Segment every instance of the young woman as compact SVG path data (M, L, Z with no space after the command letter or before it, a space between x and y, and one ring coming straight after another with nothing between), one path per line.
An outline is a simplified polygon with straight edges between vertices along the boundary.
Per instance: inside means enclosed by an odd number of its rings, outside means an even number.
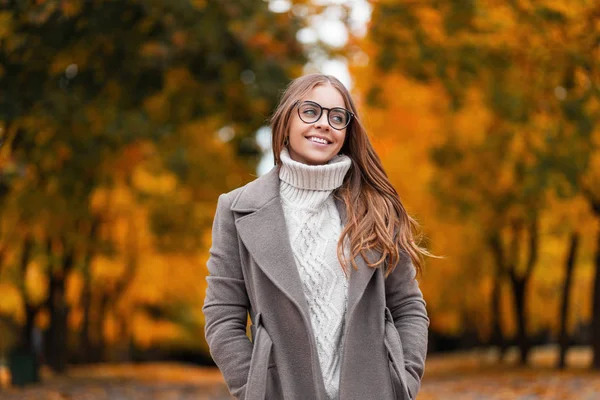
M416 277L427 251L416 244L412 234L417 227L402 205L397 193L391 185L361 123L349 92L335 77L313 74L294 80L285 91L271 121L275 168L247 185L220 196L213 226L213 239L208 266L210 273L204 307L206 334L212 357L220 369L232 395L247 400L278 399L318 400L415 399L424 370L429 320ZM247 314L251 317L251 341L246 334Z

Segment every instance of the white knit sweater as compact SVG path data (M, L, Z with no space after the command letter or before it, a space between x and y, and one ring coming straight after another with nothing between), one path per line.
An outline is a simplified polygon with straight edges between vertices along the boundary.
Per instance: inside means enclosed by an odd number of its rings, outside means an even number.
M332 194L333 190L340 186L351 164L350 158L346 156L338 156L325 165L312 166L293 161L285 148L281 154L282 164L279 173L282 204L292 249L302 282L304 293L308 303L312 327L316 341L320 364L327 393L330 399L338 399L340 371L348 282L337 257L337 244L343 227Z

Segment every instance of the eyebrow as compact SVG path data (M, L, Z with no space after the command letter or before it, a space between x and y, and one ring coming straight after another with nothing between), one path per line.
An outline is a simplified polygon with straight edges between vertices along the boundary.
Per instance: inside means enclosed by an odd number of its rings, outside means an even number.
M302 99L304 100L300 100L300 102L304 102L307 101L318 104L319 105L322 107L325 107L322 104L314 100L306 99ZM324 108L341 108L346 110L348 109L344 106L346 105L341 105L343 106L326 107Z

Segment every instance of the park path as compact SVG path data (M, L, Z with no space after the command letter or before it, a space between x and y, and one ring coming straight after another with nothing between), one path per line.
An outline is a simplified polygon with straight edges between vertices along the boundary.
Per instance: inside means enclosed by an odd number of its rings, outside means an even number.
M559 372L550 367L548 360L534 361L535 368L517 368L504 365L498 366L480 353L462 353L453 355L433 356L428 359L427 370L418 400L600 400L600 374L591 372L582 365L577 365L563 372ZM171 363L153 363L149 364L129 364L76 367L70 369L67 376L59 377L46 376L43 383L22 389L15 388L0 390L0 400L218 400L231 400L218 370Z
M0 392L0 400L139 400L231 400L219 370L212 368L207 368L171 363L148 363L144 364L101 365L70 368L66 376L59 377L52 376L45 370L43 384L32 385L22 389L11 388Z
M600 400L600 373L588 370L592 356L590 348L571 348L567 360L569 368L564 371L559 371L555 368L558 351L554 345L533 349L530 359L530 367L518 367L516 348L509 351L503 364L497 364L497 354L493 351L486 350L434 356L428 358L425 376L418 400L575 400Z

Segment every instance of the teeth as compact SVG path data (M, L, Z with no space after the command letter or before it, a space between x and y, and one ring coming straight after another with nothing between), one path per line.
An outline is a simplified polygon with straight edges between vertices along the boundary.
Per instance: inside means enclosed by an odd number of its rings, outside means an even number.
M310 140L317 143L325 144L329 143L324 139L323 139L316 137L311 137Z

